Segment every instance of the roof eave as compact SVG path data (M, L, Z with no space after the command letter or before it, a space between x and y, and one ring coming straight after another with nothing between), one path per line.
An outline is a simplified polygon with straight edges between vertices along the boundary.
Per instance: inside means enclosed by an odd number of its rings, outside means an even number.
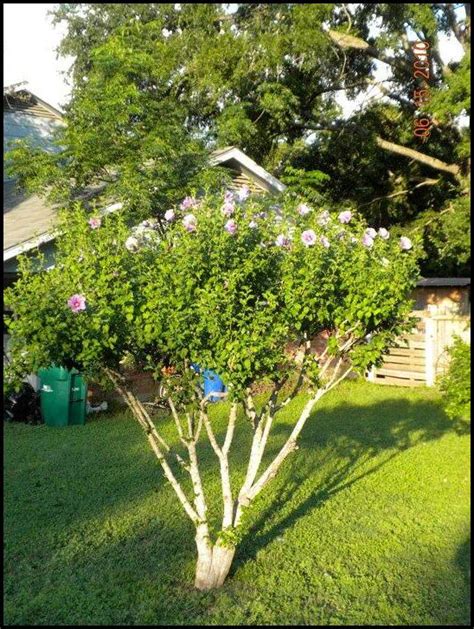
M279 192L286 190L286 186L282 182L272 175L262 167L236 147L230 147L228 148L214 151L211 155L210 161L212 165L216 165L224 163L232 159L236 160L255 175L266 182L266 183Z
M47 232L45 232L25 242L10 247L3 252L3 261L5 262L14 258L23 253L25 253L39 246L55 239L59 234L58 230ZM105 215L117 211L123 207L123 203L116 203L106 207L100 214Z

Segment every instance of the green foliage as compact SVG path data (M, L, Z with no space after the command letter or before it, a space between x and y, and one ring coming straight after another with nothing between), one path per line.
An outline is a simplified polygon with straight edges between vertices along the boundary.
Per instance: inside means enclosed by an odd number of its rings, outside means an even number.
M325 330L340 339L347 333L353 334L354 346L351 354L354 367L362 371L380 357L383 350L404 327L411 305L407 298L417 278L416 256L413 251L402 251L397 240L387 240L377 237L372 250L360 243L365 227L361 218L353 218L351 226L344 229L336 215L325 217L323 211L312 210L306 217L301 217L292 198L282 199L281 207L276 209L272 198L251 198L244 204L236 204L232 218L237 226L236 234L229 234L225 228L228 217L222 215L223 197L202 197L199 207L193 211L197 220L197 230L188 234L179 220L167 231L156 254L145 251L144 256L154 256L146 262L147 279L141 290L144 302L137 323L138 344L156 346L156 352L182 371L182 365L194 363L217 371L235 395L262 378L278 379L289 366L285 351L288 342L312 337ZM315 246L304 246L301 233L314 229ZM289 239L288 246L277 246L277 239L284 236ZM333 354L339 355L342 343L338 343ZM327 237L330 247L324 247L321 241ZM374 336L370 342L365 341L368 334Z
M330 179L329 175L318 170L312 171L295 168L291 166L286 166L284 173L281 177L281 181L289 187L289 192L302 198L306 198L313 203L320 203L323 201L325 189Z
M460 338L456 337L448 352L450 359L449 369L446 375L441 378L440 387L444 398L446 414L453 420L469 420L471 403L470 404L471 391L470 378L471 374L470 363L471 358L470 345L466 343Z
M26 256L19 257L19 278L15 285L4 293L13 315L5 321L11 333L11 359L6 380L7 387L18 384L24 375L53 364L79 368L88 376L99 377L102 366L115 366L126 351L131 349L131 325L136 309L140 307L140 296L136 288L133 264L135 260L123 245L130 232L121 215L116 213L102 218L102 227L93 230L88 223L89 215L78 205L72 210L62 213L60 227L62 234L57 241L57 254L55 267L44 271L41 254L34 258ZM74 293L86 296L86 311L74 313L67 305L68 300Z
M243 542L237 550L233 572L223 588L206 594L192 589L194 573L192 524L182 517L181 509L159 469L152 452L143 447L143 435L127 410L90 417L85 425L62 430L9 424L4 428L4 625L198 626L247 625L468 626L470 622L469 554L469 436L455 434L435 388L380 387L363 381L346 383L328 394L302 433L295 465L286 465L249 513ZM212 447L200 447L200 458L205 492L216 527L220 522L221 488ZM303 394L284 410L269 438L267 462L281 446L283 435L291 430L307 398ZM232 486L237 488L243 482L242 453L250 448L248 431L237 429L231 454ZM210 409L214 431L223 440L228 418L229 405L223 402ZM154 418L161 434L174 447L179 443L172 417L161 413Z

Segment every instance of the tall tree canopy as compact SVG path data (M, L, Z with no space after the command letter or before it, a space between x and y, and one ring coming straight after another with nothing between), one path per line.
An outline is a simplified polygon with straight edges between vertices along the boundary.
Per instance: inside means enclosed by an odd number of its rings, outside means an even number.
M468 207L469 131L459 120L470 112L470 5L448 4L242 4L231 14L225 4L60 4L54 12L55 22L65 22L68 28L58 53L74 57L71 73L73 90L66 117L68 125L58 140L64 149L60 156L39 154L19 147L12 156L22 184L64 198L74 189L105 179L117 195L137 211L165 210L184 187L199 187L220 178L204 167L207 152L213 147L234 144L309 198L320 196L333 205L354 204L374 225L422 231L426 255L422 270L430 275L467 274L469 255ZM429 77L426 87L431 97L426 103L415 103L414 91L424 86L413 76L414 40L428 42ZM446 65L439 51L440 39L449 36L464 53L460 61ZM424 144L413 134L414 119L424 116L431 120L431 136ZM362 105L345 116L337 97L340 93L351 99L365 95ZM382 68L388 69L387 80L376 79Z

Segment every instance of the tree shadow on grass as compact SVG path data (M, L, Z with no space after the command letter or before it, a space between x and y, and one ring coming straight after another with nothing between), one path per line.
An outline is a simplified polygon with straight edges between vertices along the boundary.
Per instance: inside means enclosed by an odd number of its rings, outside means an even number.
M412 401L395 397L372 405L360 406L344 403L333 409L322 408L314 412L304 429L300 438L298 450L280 471L280 478L272 493L276 496L263 507L259 499L248 515L249 526L235 559L231 574L247 562L253 560L260 551L300 520L322 506L331 498L369 476L374 474L403 451L419 444L439 439L445 434L460 431L446 416L440 405L429 401ZM288 435L290 426L275 425L272 431L278 446L271 448L266 457L267 464L272 460Z
M470 536L468 536L465 542L460 546L456 555L456 564L462 572L464 578L465 584L469 592L470 587L471 577L470 567L471 565L470 559L471 557L471 547Z

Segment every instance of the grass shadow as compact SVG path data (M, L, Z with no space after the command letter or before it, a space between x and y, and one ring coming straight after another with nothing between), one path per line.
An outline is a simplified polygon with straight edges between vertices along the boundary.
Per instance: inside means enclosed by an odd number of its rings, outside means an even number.
M345 402L332 409L324 408L314 411L301 435L298 450L280 471L278 486L273 489L271 500L258 499L248 514L248 528L233 565L232 573L249 561L253 560L262 549L281 536L299 520L305 517L336 495L378 471L402 452L419 444L439 439L445 434L460 431L447 417L440 405L431 401L414 401L393 398L379 403L361 406ZM279 446L271 448L266 460L270 462L289 433L289 427L281 424L274 426L273 435L278 435Z

